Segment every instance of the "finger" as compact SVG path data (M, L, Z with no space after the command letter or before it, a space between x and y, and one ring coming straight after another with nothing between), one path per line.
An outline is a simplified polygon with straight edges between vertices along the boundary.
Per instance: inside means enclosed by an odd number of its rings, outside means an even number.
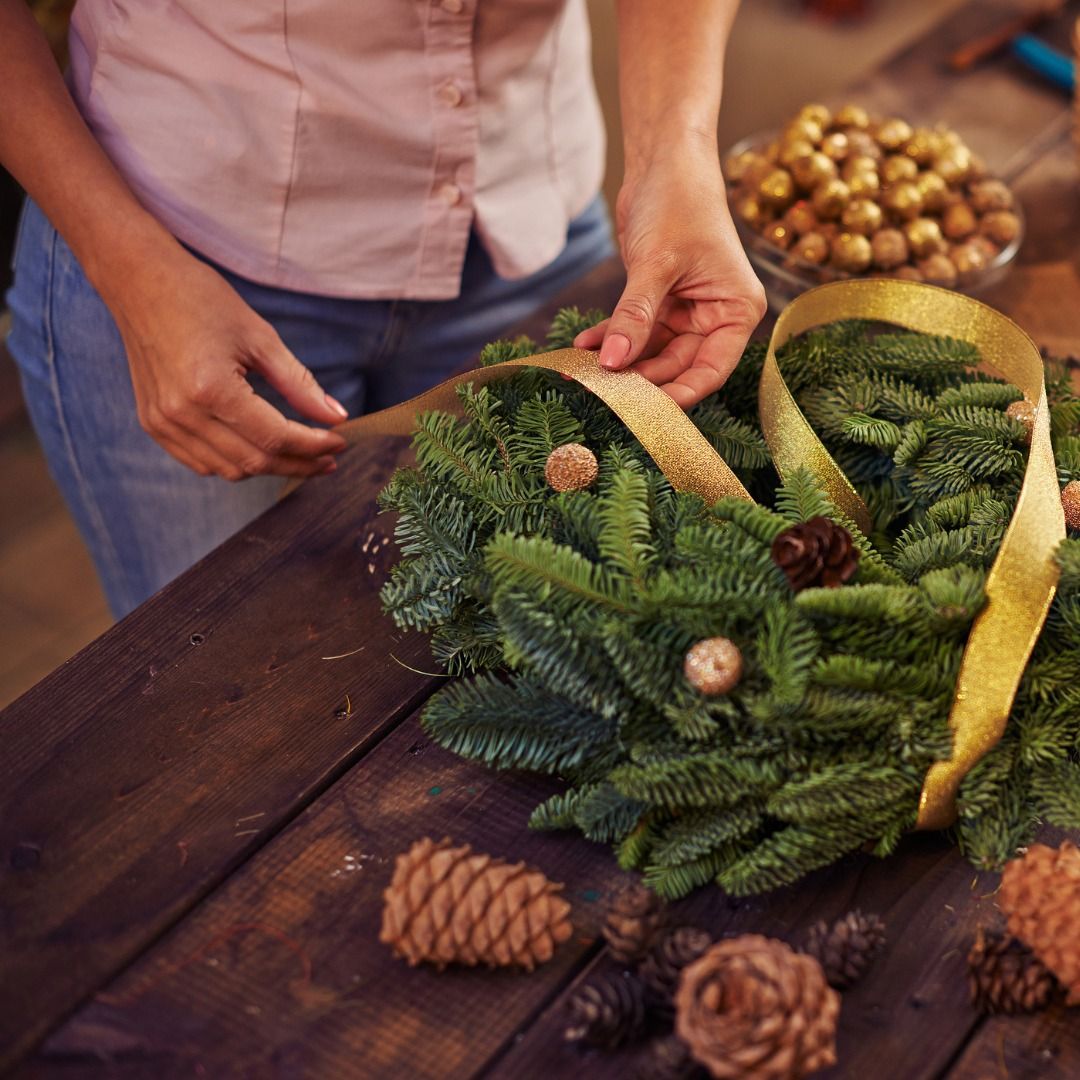
M743 353L748 335L733 328L726 328L710 335L702 341L692 365L662 387L675 400L686 409L721 388L737 365Z
M305 477L332 470L336 463L331 455L311 457L268 452L249 440L232 428L215 419L209 419L200 426L197 436L226 466L217 473L232 482L259 475L299 476Z
M177 424L170 422L154 437L164 449L180 462L190 468L201 476L217 476L228 479L239 478L232 475L236 472L234 464L200 436Z
M347 418L348 414L344 406L320 387L310 370L299 362L271 329L260 348L252 352L250 359L251 367L256 370L302 415L320 423L331 424L339 423Z
M575 337L573 344L575 348L586 349L598 349L602 342L610 319L605 319L594 326L582 331Z
M163 435L157 435L155 440L167 453L187 468L201 476L213 475L213 469L191 454L179 443Z
M672 338L655 356L637 362L633 369L654 384L661 385L672 381L693 364L703 339L697 334L684 334Z
M245 381L235 394L215 408L214 417L268 454L310 458L340 452L348 443L338 432L311 427L289 419L252 389Z
M626 367L640 356L648 343L658 318L661 306L674 281L674 268L672 264L653 261L630 266L627 284L609 322L601 349L601 366L617 369Z

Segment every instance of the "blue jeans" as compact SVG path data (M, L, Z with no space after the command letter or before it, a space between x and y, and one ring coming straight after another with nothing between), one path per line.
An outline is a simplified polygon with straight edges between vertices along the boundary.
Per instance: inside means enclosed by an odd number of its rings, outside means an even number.
M56 480L91 552L113 613L120 618L270 506L282 489L281 479L263 476L235 484L216 478L200 478L172 458L140 428L122 339L111 316L68 247L35 204L28 202L22 217L14 262L15 282L7 297L13 320L7 344L18 365L31 418ZM220 271L253 309L274 326L286 344L353 416L411 397L454 372L513 325L614 252L604 204L598 197L570 226L562 255L536 274L519 281L500 280L474 233L469 242L459 299L443 301L377 301L331 298L266 287Z

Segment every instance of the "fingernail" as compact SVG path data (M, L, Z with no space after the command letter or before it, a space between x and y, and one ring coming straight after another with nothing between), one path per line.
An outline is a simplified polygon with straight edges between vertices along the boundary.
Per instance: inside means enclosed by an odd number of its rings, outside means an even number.
M327 392L324 396L326 405L343 419L348 418L348 413L345 407Z
M625 366L631 347L631 343L628 337L620 333L611 334L604 340L601 350L600 362L601 366L609 368L619 368Z
M324 475L334 472L338 468L338 464L336 461L332 460L324 466L321 472Z

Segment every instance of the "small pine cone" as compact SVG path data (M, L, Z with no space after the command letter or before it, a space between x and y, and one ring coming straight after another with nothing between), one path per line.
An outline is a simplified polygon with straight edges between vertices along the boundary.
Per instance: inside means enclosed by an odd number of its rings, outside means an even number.
M823 920L812 926L803 951L820 962L829 985L838 990L844 990L852 986L862 978L885 943L885 930L883 921L876 915L865 915L857 908L830 925Z
M674 1014L674 996L682 970L690 963L698 959L712 944L712 938L706 931L692 926L680 926L664 932L639 967L639 973L649 992L650 1005L662 1013Z
M545 480L552 489L559 492L583 490L589 487L596 481L599 470L598 462L593 452L585 446L575 443L567 443L557 447L550 452L545 465Z
M1022 942L1001 933L987 933L980 927L968 956L968 979L972 1003L980 1012L1013 1014L1033 1012L1044 1007L1052 996L1056 983L1054 977L1042 963Z
M662 902L655 892L640 884L634 884L616 895L610 904L602 931L612 957L617 963L629 966L640 960L651 948L666 916L666 912Z
M784 943L750 934L718 942L683 970L676 996L676 1034L687 1044L693 1057L708 1069L715 1080L796 1080L836 1062L835 1036L840 1004L840 995L826 984L820 964L812 957L796 953Z
M655 1039L649 1046L640 1063L636 1072L637 1080L706 1080L708 1074L693 1058L687 1046L675 1035Z
M599 976L574 992L567 1004L568 1022L564 1032L565 1041L613 1049L633 1041L643 1033L646 1020L646 1010L644 986L636 976L628 973Z
M558 945L571 935L570 906L558 893L564 886L550 882L541 872L472 851L469 845L453 847L449 838L438 842L426 837L397 857L391 885L384 892L385 903L380 938L412 966L426 960L441 969L451 963L473 966L484 963L490 967L518 966L528 971L550 959Z
M998 905L1008 916L1008 932L1032 949L1035 955L1057 978L1066 991L1068 1005L1080 1004L1080 851L1075 844L1066 840L1057 849L1041 844L1032 844L1023 856L1006 864L997 898Z
M771 559L784 573L795 593L810 587L838 587L852 578L857 570L860 554L847 530L825 517L819 516L785 529L776 536L771 547Z

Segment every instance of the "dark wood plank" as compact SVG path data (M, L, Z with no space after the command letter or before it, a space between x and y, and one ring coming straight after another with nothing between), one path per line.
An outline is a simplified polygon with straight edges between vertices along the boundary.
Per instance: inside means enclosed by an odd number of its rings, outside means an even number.
M472 1075L569 977L595 944L602 903L619 874L607 849L573 836L531 833L525 824L532 807L556 786L548 779L498 774L469 764L427 742L414 719L398 728L144 957L50 1038L21 1075L43 1077L237 1076L274 1077L452 1078ZM448 836L495 855L528 861L565 884L576 931L551 962L530 975L505 971L410 969L378 942L383 891L389 880L394 856L423 835Z
M1080 1026L1077 1022L1076 1010L1067 1010L1059 1004L1046 1013L1035 1017L995 1017L983 1025L962 1056L948 1074L950 1080L1073 1080L1080 1075Z
M421 673L432 666L427 642L419 635L398 634L382 613L377 593L395 556L390 518L378 515L374 498L406 451L403 440L386 440L352 449L334 475L305 485L0 714L0 957L0 1069L18 1058L92 991L130 962L426 697L440 680ZM563 302L611 306L622 282L622 267L613 259L519 328L541 339L552 314Z
M0 987L0 1060L10 1060L95 987L131 959L342 771L360 752L425 696L434 681L404 668L428 666L428 647L420 637L391 634L381 621L377 590L391 551L388 519L377 519L369 498L394 468L400 448L386 444L342 463L340 484L312 484L226 545L15 703L0 716L0 853L0 945L4 974ZM334 662L321 658L353 651L357 654Z

